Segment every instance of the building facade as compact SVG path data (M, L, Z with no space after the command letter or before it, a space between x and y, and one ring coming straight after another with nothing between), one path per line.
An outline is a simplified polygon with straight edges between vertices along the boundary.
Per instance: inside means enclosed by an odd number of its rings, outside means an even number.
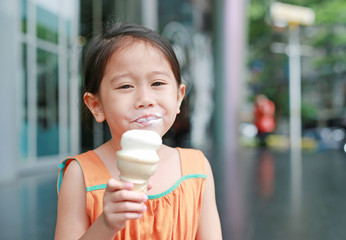
M0 122L2 127L1 142L1 148L5 154L1 164L7 166L0 178L9 179L19 174L38 170L42 167L57 165L57 159L72 152L77 152L79 148L79 118L77 101L79 94L79 45L78 41L79 17L79 2L75 0L53 1L33 0L18 0L12 1L6 0L1 2L0 10L2 18L1 23L2 40L1 45L1 72L5 75L1 76L1 101L12 104L6 111L6 116Z
M167 135L167 143L183 145L197 145L202 148L210 143L199 140L209 138L213 107L214 78L213 73L213 59L211 39L213 23L211 20L213 5L208 1L118 0L105 1L91 0L3 0L0 4L0 30L2 34L0 47L1 91L0 98L4 106L4 115L0 120L1 130L0 139L2 155L0 173L0 182L13 179L20 175L25 175L35 172L54 171L62 158L96 147L111 137L105 124L93 124L91 132L82 125L80 110L81 98L81 66L84 45L93 36L101 32L104 22L119 20L126 22L140 24L158 31L170 40L177 53L182 68L183 80L188 85L188 90L184 112L192 112L178 118L177 123ZM202 107L197 107L197 101L204 101ZM190 124L193 118L194 124Z

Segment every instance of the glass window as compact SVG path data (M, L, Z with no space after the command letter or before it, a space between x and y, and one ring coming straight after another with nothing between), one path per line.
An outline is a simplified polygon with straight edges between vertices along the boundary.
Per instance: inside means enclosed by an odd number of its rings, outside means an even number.
M68 57L67 62L67 73L68 71L67 80L67 114L66 112L69 125L68 123L67 125L67 151L70 152L71 152L71 114L71 100L70 95L71 87L71 59L72 58Z
M36 29L37 33L37 37L41 39L49 41L54 43L58 43L58 26L59 20L58 15L51 11L47 10L47 9L40 6L36 6L36 11L37 17L36 15L37 21Z
M69 91L73 91L76 97L79 93L77 87L73 87L72 79L78 78L78 72L70 70L77 68L78 64L70 60L77 59L79 53L75 50L77 46L75 41L77 37L78 15L79 1L75 0L19 0L20 6L20 15L19 30L22 36L21 63L21 83L18 89L21 107L18 117L20 122L18 152L20 150L20 163L34 164L38 161L56 161L56 156L78 150L79 139L72 143L71 139L77 139L79 126L71 127L71 123L76 121L80 116L70 108L75 108L74 99Z
M68 44L71 37L71 34L74 17L74 13L75 5L74 1L66 0L60 0L60 3L63 7L60 8L60 20L62 25L63 33L59 33L62 34L63 34L66 39L66 41Z
M22 32L25 33L27 32L27 2L26 0L22 0L21 11L21 24Z
M67 19L62 21L65 23L66 34L65 32L66 39L66 42L69 43L69 39L71 38L71 20Z
M28 90L28 86L27 65L27 46L24 42L24 44L22 44L22 82L21 97L21 101L23 108L21 109L23 109L21 117L21 143L20 141L21 148L20 146L21 159L26 159L28 156L28 96L27 94Z
M37 155L42 156L59 154L59 119L58 115L59 111L59 99L58 94L59 90L58 85L58 58L57 54L51 53L37 48Z

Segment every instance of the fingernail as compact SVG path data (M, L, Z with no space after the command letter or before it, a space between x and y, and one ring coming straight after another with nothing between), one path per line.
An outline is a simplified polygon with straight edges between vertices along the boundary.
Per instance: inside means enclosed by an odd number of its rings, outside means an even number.
M146 202L148 200L148 196L147 195L143 195L143 202Z
M128 189L132 189L133 188L133 184L130 182L125 182L125 188Z
M144 213L147 209L147 206L143 204L143 211Z

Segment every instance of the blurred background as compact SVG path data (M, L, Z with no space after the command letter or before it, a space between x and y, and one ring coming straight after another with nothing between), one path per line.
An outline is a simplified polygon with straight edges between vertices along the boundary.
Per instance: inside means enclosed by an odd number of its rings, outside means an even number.
M100 33L105 22L118 20L140 24L158 31L171 42L180 62L183 80L187 87L187 95L183 103L182 112L164 140L167 145L198 148L203 151L212 165L216 187L216 196L222 224L224 239L346 239L346 205L346 131L346 3L342 0L289 0L279 4L269 0L244 1L232 0L59 0L1 0L0 5L0 50L0 100L3 109L0 121L0 212L0 239L54 239L57 197L56 190L57 166L64 158L97 147L110 137L107 125L94 123L90 131L81 122L81 69L84 47L90 38Z

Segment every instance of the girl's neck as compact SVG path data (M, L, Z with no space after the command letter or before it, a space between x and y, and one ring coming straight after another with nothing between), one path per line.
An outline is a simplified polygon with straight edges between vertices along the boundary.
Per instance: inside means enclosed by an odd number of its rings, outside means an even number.
M120 150L121 150L121 146L120 141L115 141L112 137L112 139L108 141L108 143L111 147L114 152L116 152Z

